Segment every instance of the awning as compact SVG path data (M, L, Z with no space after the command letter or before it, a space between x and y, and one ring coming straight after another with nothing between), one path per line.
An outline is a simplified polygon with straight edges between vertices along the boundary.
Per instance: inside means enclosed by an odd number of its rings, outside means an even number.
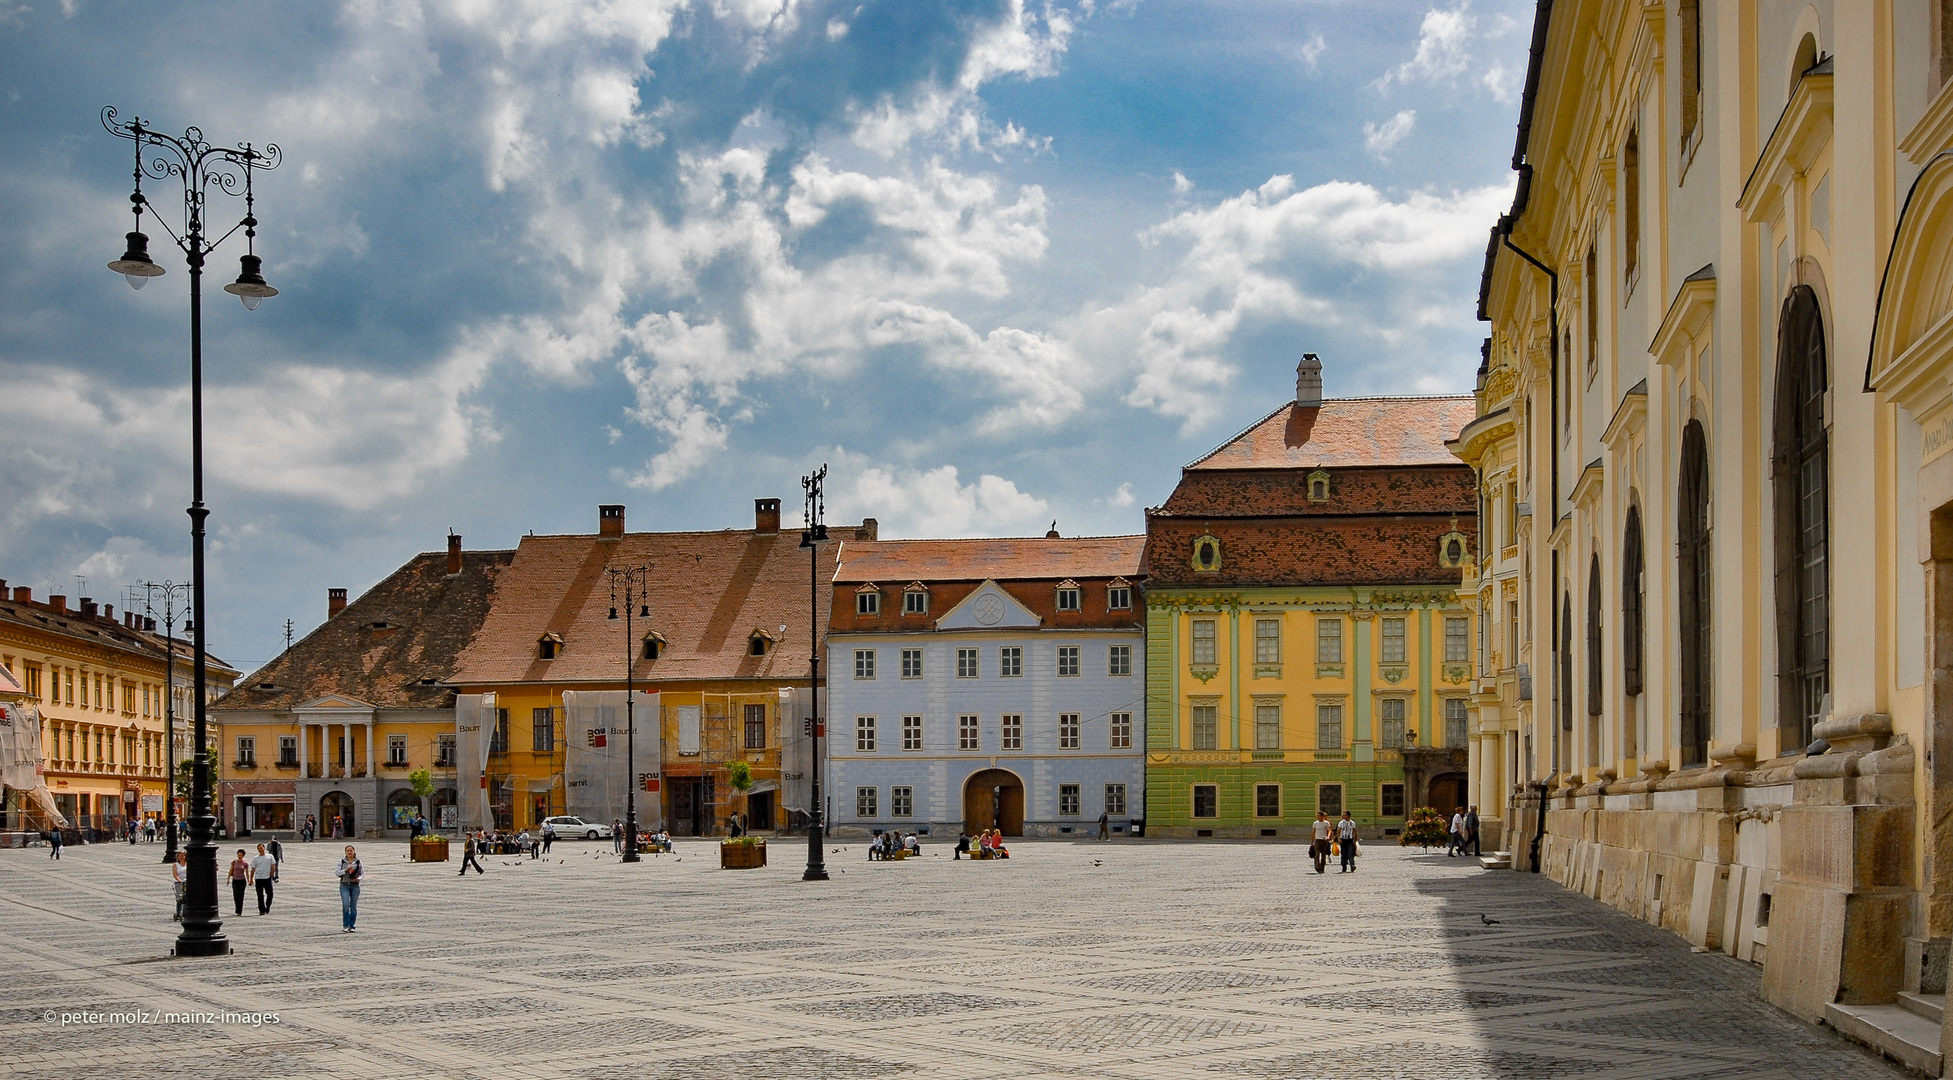
M779 790L779 782L775 780L756 781L744 794L750 795L773 792Z
M35 803L51 818L53 826L57 828L65 828L70 825L65 816L61 814L49 789L43 784L30 789L28 793Z

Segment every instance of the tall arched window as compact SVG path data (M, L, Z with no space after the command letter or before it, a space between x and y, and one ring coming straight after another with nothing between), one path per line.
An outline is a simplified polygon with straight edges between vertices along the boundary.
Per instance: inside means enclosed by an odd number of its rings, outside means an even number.
M1773 475L1779 717L1781 744L1786 751L1808 744L1828 690L1828 440L1824 412L1828 378L1822 318L1814 290L1799 284L1784 303L1780 320L1774 431Z
M1710 494L1706 439L1701 423L1692 419L1684 429L1677 503L1677 567L1680 640L1680 739L1684 766L1706 765L1711 731L1710 653L1711 639L1711 577L1709 503Z
M1574 758L1570 747L1574 713L1572 648L1575 640L1570 588L1563 592L1560 623L1559 678L1559 690L1562 737L1561 741L1566 765L1570 768Z
M1621 594L1621 632L1624 693L1631 698L1644 691L1644 596L1643 592L1644 564L1642 527L1638 506L1629 505L1624 531Z
M1603 710L1603 690L1602 671L1603 659L1601 618L1603 591L1600 562L1597 553L1591 557L1587 601L1586 649L1587 731L1587 765L1600 764L1601 718Z

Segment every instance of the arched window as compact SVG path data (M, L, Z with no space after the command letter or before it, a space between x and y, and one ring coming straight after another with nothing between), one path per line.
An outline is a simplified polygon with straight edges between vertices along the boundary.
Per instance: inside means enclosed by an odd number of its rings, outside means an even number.
M1680 639L1680 739L1684 766L1706 765L1711 729L1710 656L1711 630L1711 578L1709 506L1710 488L1705 434L1699 421L1692 419L1684 429L1677 501L1677 566Z
M1570 588L1563 592L1560 625L1559 673L1559 699L1562 735L1561 741L1565 763L1570 767L1573 758L1570 746L1574 712L1573 703L1573 673L1572 652L1574 640L1574 627Z
M1621 603L1621 629L1624 693L1632 698L1644 691L1644 598L1643 589L1644 565L1642 529L1638 506L1630 505L1624 530Z
M1603 592L1600 562L1597 553L1591 557L1587 599L1586 653L1587 764L1591 766L1600 764L1600 720L1603 710L1603 685L1602 681L1603 659L1601 618Z
M1824 412L1828 378L1822 318L1813 289L1800 284L1784 303L1780 319L1774 430L1773 478L1780 743L1786 751L1808 744L1828 690L1828 440Z

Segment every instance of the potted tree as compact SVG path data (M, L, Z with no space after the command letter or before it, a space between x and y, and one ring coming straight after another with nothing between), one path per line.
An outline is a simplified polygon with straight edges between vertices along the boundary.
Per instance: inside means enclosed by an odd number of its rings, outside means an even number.
M444 862L450 859L450 842L448 837L434 833L427 833L414 838L410 845L410 857L413 862ZM433 794L434 784L429 770L422 768L411 772L408 777L411 788L423 802Z
M766 846L763 838L747 835L722 841L721 848L721 868L756 868L766 865ZM754 783L749 763L735 760L728 768L728 784L743 797Z
M1399 838L1401 846L1420 846L1428 851L1431 847L1449 844L1449 832L1447 822L1436 809L1429 807L1419 807L1413 809Z

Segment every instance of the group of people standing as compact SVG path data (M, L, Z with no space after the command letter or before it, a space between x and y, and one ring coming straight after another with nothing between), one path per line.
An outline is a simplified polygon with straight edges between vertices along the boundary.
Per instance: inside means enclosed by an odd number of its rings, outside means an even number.
M245 849L238 849L229 870L236 915L242 917L246 888L254 885L259 916L269 914L273 900L274 888L282 858L282 846L275 839L268 844L258 843L256 856L247 858ZM178 921L181 917L183 890L180 882L178 888Z
M1325 811L1318 811L1312 826L1311 852L1315 873L1325 873L1328 858L1333 854L1340 858L1340 873L1355 872L1355 861L1360 849L1357 837L1357 826L1349 811L1344 810L1340 818L1332 821Z

